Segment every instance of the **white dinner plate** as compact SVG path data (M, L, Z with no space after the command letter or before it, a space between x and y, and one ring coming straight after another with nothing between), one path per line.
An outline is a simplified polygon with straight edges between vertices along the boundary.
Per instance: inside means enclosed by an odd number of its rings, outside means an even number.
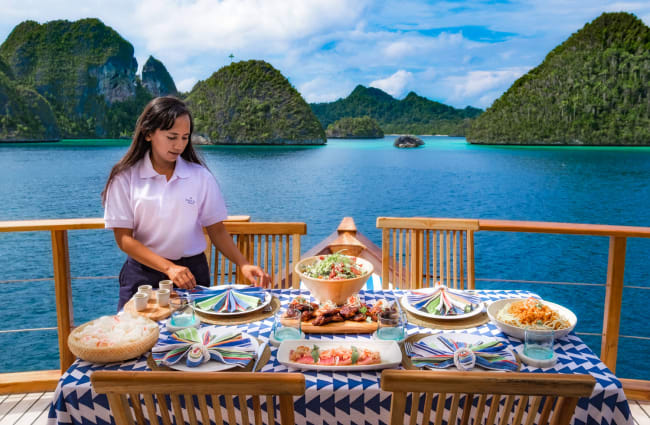
M185 357L174 365L168 365L169 368L180 371L201 372L211 372L231 369L239 365L222 363L212 360L195 367L189 367L186 363L186 357ZM199 329L199 334L203 337L203 332L210 330L213 335L221 335L232 334L240 331L236 328L225 327L219 326L207 326ZM253 348L253 354L255 354L259 346L257 339L246 333L242 333L243 338L250 337ZM255 356L250 360L255 362Z
M217 312L213 310L200 308L193 303L192 305L195 310L203 314L214 316L237 316L251 313L262 309L266 306L270 304L272 299L272 295L267 291L265 291L265 298L263 302L259 305L251 309L245 311L235 312ZM250 285L233 284L235 285L222 285L211 287L205 289L227 289L229 288L238 289L250 287Z
M512 349L508 344L508 342L497 338L465 333L439 333L425 337L419 340L419 342L423 342L432 347L438 349L448 349L438 338L440 336L456 341L474 345L482 342L484 343L492 341L502 341L506 346L506 351L508 354L508 359L518 364L518 362ZM458 370L455 366L442 369L424 367L433 370ZM472 370L487 370L482 366L476 365ZM503 371L503 369L494 369L492 370Z
M345 340L326 340L305 339L301 340L286 340L281 343L277 353L277 358L280 363L288 367L306 370L350 371L373 370L396 367L400 365L402 360L402 354L398 344L394 341ZM290 361L290 351L302 345L310 347L315 345L322 349L330 349L338 347L350 348L352 346L359 348L372 350L380 353L381 359L381 363L366 365L356 365L336 366L309 364L304 364Z
M402 297L401 302L405 309L414 314L422 317L443 320L456 320L469 318L478 315L484 311L483 303L480 301L478 307L467 313L456 315L448 315L450 316L432 314L418 309L409 303L408 293ZM435 292L438 288L432 287L424 288L418 289L411 292L431 293ZM455 292L466 292L459 290ZM474 292L472 295L476 295Z

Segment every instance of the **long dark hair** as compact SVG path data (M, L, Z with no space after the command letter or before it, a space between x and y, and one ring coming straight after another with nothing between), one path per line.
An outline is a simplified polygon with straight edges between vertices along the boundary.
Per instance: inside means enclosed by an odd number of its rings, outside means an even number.
M181 155L186 161L199 164L205 167L204 163L197 154L192 145L191 139L193 128L193 121L191 113L185 103L181 100L172 96L165 96L152 99L145 107L137 121L131 145L122 159L113 166L110 173L104 189L101 194L102 200L102 204L105 205L108 188L116 175L134 165L145 156L146 152L150 149L150 143L146 141L146 137L158 130L168 130L173 127L175 120L179 117L186 115L190 118L190 128L189 141Z

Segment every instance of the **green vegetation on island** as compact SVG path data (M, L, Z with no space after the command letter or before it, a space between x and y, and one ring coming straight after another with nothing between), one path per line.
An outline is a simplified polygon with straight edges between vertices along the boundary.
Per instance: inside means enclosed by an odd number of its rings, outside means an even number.
M377 122L377 121L367 116L362 117L344 117L328 125L326 131L326 136L329 138L384 138L384 133Z
M52 21L42 25L32 21L26 21L16 26L0 47L0 56L10 68L16 84L35 91L46 101L53 113L61 137L116 137L128 135L132 132L138 114L152 96L141 84L136 75L137 63L133 54L133 46L112 29L96 19L83 19L73 22L62 20ZM19 133L19 137L24 137L29 133L47 135L31 123L20 118L21 124L28 129ZM9 120L19 119L12 112L0 111ZM0 137L11 136L5 132ZM10 102L17 103L13 97Z
M0 138L7 140L30 140L55 139L59 137L59 130L53 113L47 101L34 90L18 83L13 78L13 73L6 63L0 58Z
M207 79L197 83L185 99L193 113L196 139L204 143L224 144L324 144L326 141L323 129L316 117L300 94L280 72L264 61L251 60L233 63L220 69Z
M605 13L588 24L550 52L542 63L517 80L490 108L473 122L466 138L472 143L505 144L577 144L600 145L650 145L650 28L630 13Z
M403 100L397 100L380 89L358 85L347 98L328 103L315 103L310 106L324 127L344 117L351 117L368 116L376 120L385 133L438 134L442 134L454 136L464 136L471 119L482 113L481 109L474 108L469 106L463 109L459 109L437 102L430 100L411 92Z

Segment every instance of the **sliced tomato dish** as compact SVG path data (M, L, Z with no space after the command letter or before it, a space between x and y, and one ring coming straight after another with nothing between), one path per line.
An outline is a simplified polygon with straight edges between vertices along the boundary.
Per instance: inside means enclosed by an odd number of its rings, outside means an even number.
M310 347L304 346L299 346L294 350L290 350L289 361L304 364L312 364L328 366L371 365L381 363L381 357L379 352L354 346L346 347L341 346L329 349L322 350L316 345Z

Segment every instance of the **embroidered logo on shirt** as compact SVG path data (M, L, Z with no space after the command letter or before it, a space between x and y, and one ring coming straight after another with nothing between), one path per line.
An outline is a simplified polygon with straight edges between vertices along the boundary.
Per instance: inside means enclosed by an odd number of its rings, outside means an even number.
M186 203L191 204L189 205L194 205L196 201L191 197L187 198L185 198Z

